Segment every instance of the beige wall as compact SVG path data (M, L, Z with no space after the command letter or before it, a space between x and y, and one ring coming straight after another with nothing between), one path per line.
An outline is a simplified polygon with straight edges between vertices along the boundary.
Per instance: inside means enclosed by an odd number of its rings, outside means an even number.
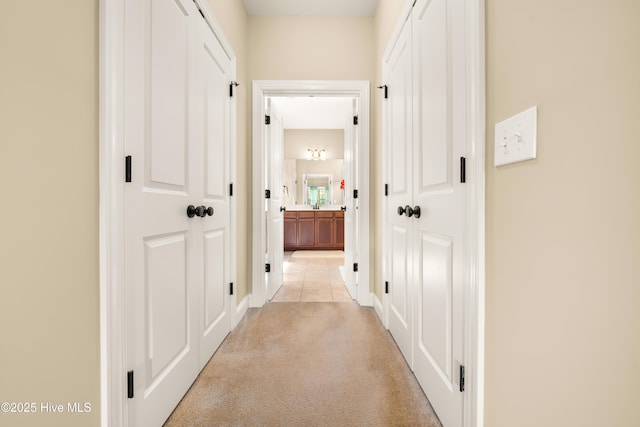
M325 149L327 154L327 159L344 159L344 129L284 129L284 158L305 159L307 149Z
M249 293L250 285L251 233L251 219L249 205L251 194L249 175L251 168L251 144L249 134L251 107L251 83L248 77L248 57L247 48L248 18L241 0L208 0L210 7L226 38L232 47L236 56L237 82L241 85L236 88L237 101L236 181L234 185L234 193L237 205L233 216L237 221L237 251L236 293L238 303Z
M633 0L598 1L570 0L563 1L487 0L487 177L486 394L486 427L571 426L636 426L640 419L640 185L640 77L640 3ZM495 169L492 164L494 124L533 105L538 105L538 159Z
M35 0L28 2L0 1L0 181L2 185L2 200L0 214L0 402L37 402L39 412L41 402L62 403L66 407L67 402L90 402L92 410L89 414L0 414L0 424L15 426L95 426L99 424L100 403L99 384L98 186L98 0L71 0L60 2Z
M264 17L250 16L249 21L249 40L250 76L251 80L373 80L373 52L371 40L373 39L373 22L372 18L350 17Z

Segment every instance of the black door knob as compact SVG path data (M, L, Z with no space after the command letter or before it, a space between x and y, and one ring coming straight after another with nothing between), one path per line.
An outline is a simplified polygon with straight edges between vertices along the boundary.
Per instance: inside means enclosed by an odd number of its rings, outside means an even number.
M414 210L410 207L412 206L406 205L408 206L405 206L404 210L407 217L412 217L414 214Z
M341 209L344 213L347 209L347 207L346 206L341 206L340 210Z
M196 215L199 217L203 217L206 215L205 210L206 212L206 207L203 205L196 207Z
M400 205L397 209L397 212L399 216L402 216L405 212L405 208L401 206Z
M420 206L415 206L413 209L413 214L415 217L416 218L420 218L421 213L421 209Z
M209 216L213 216L214 212L214 211L213 207L208 207L207 209L206 207L205 214Z
M286 208L283 206L280 207L280 212L282 212L286 211Z
M197 213L197 208L193 205L189 205L187 209L187 215L189 218L193 218Z

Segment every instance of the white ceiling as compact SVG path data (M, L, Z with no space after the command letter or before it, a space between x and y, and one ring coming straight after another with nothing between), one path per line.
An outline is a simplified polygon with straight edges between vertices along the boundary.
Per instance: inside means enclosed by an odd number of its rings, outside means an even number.
M378 0L243 0L247 13L253 16L374 16Z
M286 129L344 129L348 121L353 115L353 98L347 97L272 97L271 101L282 115L283 121L283 127Z

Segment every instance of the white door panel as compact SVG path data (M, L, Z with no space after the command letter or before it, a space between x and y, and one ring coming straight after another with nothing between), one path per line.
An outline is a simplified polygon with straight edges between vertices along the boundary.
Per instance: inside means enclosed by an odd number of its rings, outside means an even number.
M132 182L125 184L125 262L127 369L134 372L134 397L127 400L129 426L162 425L197 376L202 360L207 360L230 328L229 305L227 294L229 215L224 190L229 181L228 153L229 101L222 96L228 86L230 67L224 68L225 61L216 56L217 65L224 73L212 73L211 68L203 71L205 64L197 47L206 45L203 29L206 25L192 0L132 0L125 3L125 152L132 157ZM215 216L203 218L187 216L187 205L215 207ZM204 90L204 76L223 87L208 92ZM207 120L213 108L224 113L215 115L215 121ZM210 152L220 152L218 158L206 156Z
M267 202L268 210L267 245L267 258L272 270L266 274L266 299L271 300L282 285L283 278L284 246L284 217L280 207L284 207L283 192L284 134L282 116L273 103L270 103L270 124L266 125L267 145L267 184L270 191L270 198Z
M343 268L345 285L350 295L353 299L357 299L356 274L353 270L353 264L358 261L356 252L357 246L357 240L356 215L357 217L356 202L358 200L353 198L353 190L355 187L357 166L356 143L358 136L358 129L353 123L352 117L349 117L345 124L344 145L343 177L345 186L343 190L344 198L343 202L345 207L344 216L344 264ZM354 98L354 117L358 114L357 102Z
M190 260L198 252L197 235L185 213L187 205L197 200L199 189L195 170L187 167L195 159L197 143L189 126L188 112L193 106L193 96L188 90L188 79L194 78L189 47L195 36L191 23L197 11L190 1L163 0L130 2L126 3L128 40L125 50L125 77L131 90L126 92L125 150L132 158L133 171L132 182L125 185L125 273L128 321L127 334L128 348L127 365L134 373L134 401L129 406L130 425L160 425L166 419L198 372L197 322L197 312L194 299L198 280L198 271Z
M203 242L202 269L204 277L199 291L200 299L200 366L203 367L231 329L230 299L229 295L230 271L230 202L228 192L230 182L231 118L231 102L228 90L229 82L233 80L231 60L226 54L204 20L198 20L201 42L197 44L196 54L200 72L199 79L200 84L197 96L198 103L195 127L202 142L202 157L199 163L203 165L203 173L199 175L202 181L202 205L213 209L213 214L198 219L197 223L201 226L199 239Z
M386 78L389 88L388 107L385 122L389 147L387 163L391 168L387 212L391 260L389 266L390 287L389 310L389 329L410 366L413 362L412 349L412 297L411 280L412 220L406 216L398 214L397 208L412 204L412 147L411 110L412 106L411 61L411 22L407 21L385 66Z
M460 182L460 157L466 156L466 115L464 45L464 0L418 0L385 65L389 97L385 114L385 131L389 186L387 231L390 248L388 265L390 282L389 313L389 328L444 426L460 427L463 421L463 401L459 386L459 369L463 361L465 268L466 264L466 185ZM413 209L420 208L420 216L397 215L396 209L406 206Z
M421 217L415 221L416 230L414 275L417 286L414 372L444 425L453 427L462 426L463 396L459 389L459 367L463 360L464 276L466 261L465 208L466 184L460 183L459 156L466 156L465 87L464 46L460 47L459 40L464 40L464 17L462 0L427 0L417 2L413 14L414 76L414 147L416 151L413 168L415 172L414 204L421 207Z
M408 363L411 367L413 362L412 333L412 322L413 306L411 294L411 246L412 240L411 231L407 224L403 226L394 225L391 227L390 246L393 253L390 267L391 281L389 312L389 329Z
M189 45L193 40L189 32L192 19L189 12L193 12L194 8L178 0L149 2L151 18L149 22L150 38L148 66L150 91L149 104L154 106L150 111L149 138L146 139L149 158L150 181L183 187L186 183L186 145L189 93L188 89L189 55Z

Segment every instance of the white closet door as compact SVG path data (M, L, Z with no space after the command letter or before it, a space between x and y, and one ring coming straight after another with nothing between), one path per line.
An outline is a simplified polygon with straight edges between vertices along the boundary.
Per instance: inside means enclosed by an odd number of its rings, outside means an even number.
M230 238L228 186L230 178L231 117L228 85L233 78L232 64L191 0L129 0L125 6L125 151L132 159L132 181L125 184L125 262L127 369L133 373L134 395L126 401L130 426L161 426L193 382L205 361L209 359L231 327L228 290L230 257ZM212 207L211 215L204 214L207 207ZM188 205L194 208L189 216Z
M385 79L389 88L385 126L388 140L388 162L390 173L390 181L388 201L388 239L391 261L389 267L390 288L389 295L389 329L410 366L413 362L412 351L412 291L411 287L412 273L411 257L413 240L412 228L414 220L405 214L399 214L398 209L412 204L413 183L412 174L412 112L411 21L407 21L397 41L384 65Z
M266 274L266 299L271 300L282 285L283 278L284 246L284 215L280 208L284 206L283 193L283 184L284 138L282 116L272 102L270 108L270 124L265 125L266 144L266 156L268 164L266 168L268 172L267 179L270 197L267 201L267 216L268 220L267 235L267 261L271 267L271 271Z
M461 426L463 396L459 389L459 369L463 359L464 303L466 252L465 216L466 184L460 182L460 157L466 156L464 33L464 0L419 0L413 9L414 117L414 153L413 157L414 203L421 207L421 217L415 220L414 247L413 257L415 288L414 372L443 424L448 427Z
M201 197L203 206L210 209L205 217L195 222L200 224L198 240L203 242L202 271L204 275L198 298L201 310L200 320L200 366L204 366L231 329L230 297L231 267L231 233L229 184L231 179L231 113L232 101L229 95L229 83L235 79L232 59L226 53L204 19L197 20L201 37L196 49L199 73L195 125L198 129L198 136L202 141L203 151L199 161L204 171L199 177L203 191Z
M355 152L357 133L356 127L353 123L353 118L349 117L345 124L344 143L344 149L343 176L345 187L341 192L344 196L343 205L345 207L344 216L344 265L343 267L345 286L353 299L357 299L356 274L353 270L353 265L357 257L356 251L357 247L356 222L356 199L353 198L353 192L356 175L356 157Z
M197 291L202 275L198 268L198 261L202 256L202 242L193 224L201 218L187 216L187 205L199 205L202 183L198 176L202 168L198 166L202 145L196 138L189 113L194 107L194 97L190 81L194 79L193 54L192 46L196 37L193 22L199 15L192 0L126 1L125 79L126 83L125 153L132 156L132 182L125 184L125 282L127 306L127 365L134 378L134 397L128 400L129 424L137 426L162 425L198 374Z

